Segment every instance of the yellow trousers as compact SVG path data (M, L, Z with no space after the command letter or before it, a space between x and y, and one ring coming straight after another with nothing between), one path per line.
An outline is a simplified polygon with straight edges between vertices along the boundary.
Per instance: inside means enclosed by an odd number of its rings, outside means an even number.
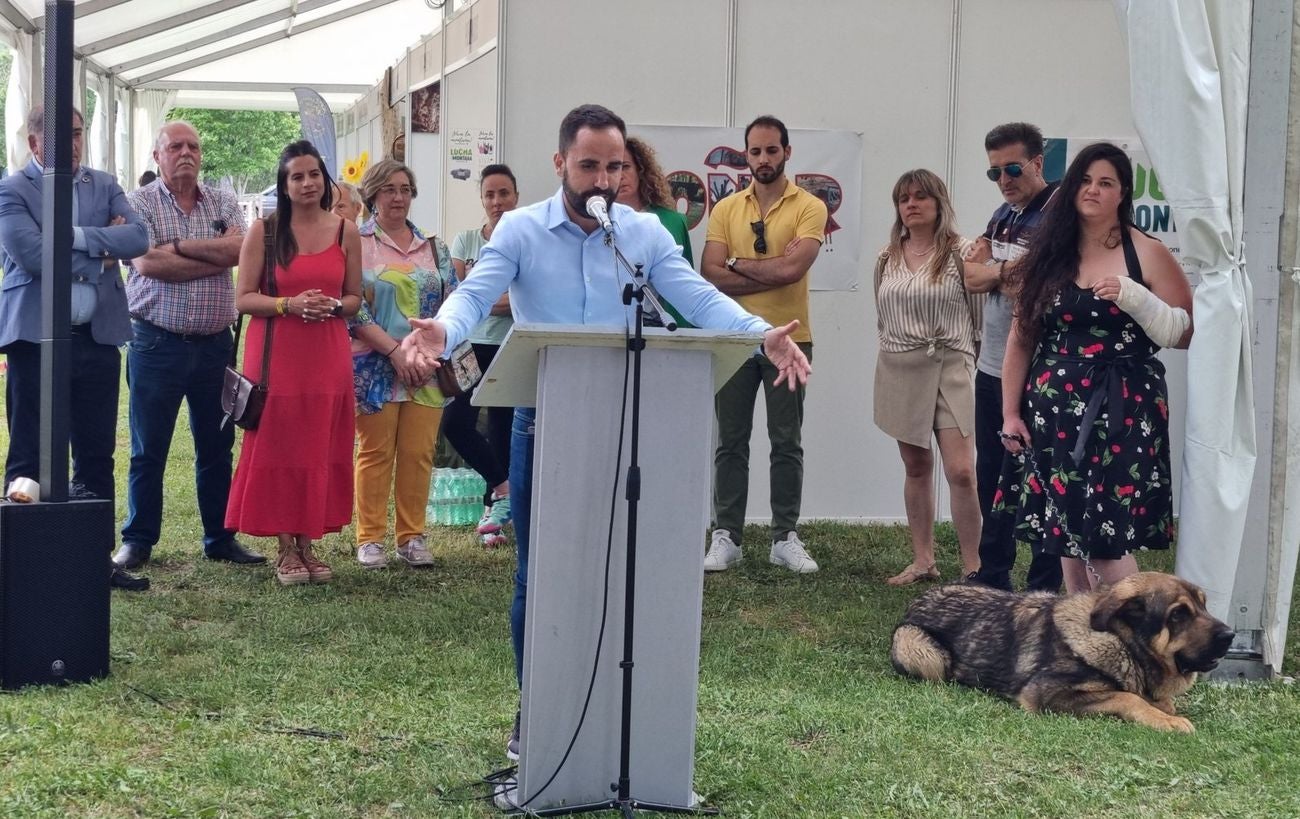
M355 488L357 511L357 543L384 542L388 526L387 508L390 495L394 498L396 545L403 545L413 537L423 535L433 462L442 410L407 401L386 403L379 413L357 415L356 422L358 448L355 464Z

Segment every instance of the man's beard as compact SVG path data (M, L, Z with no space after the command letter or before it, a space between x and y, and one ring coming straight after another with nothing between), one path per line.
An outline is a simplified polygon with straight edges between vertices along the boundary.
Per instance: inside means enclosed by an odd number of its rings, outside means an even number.
M781 177L785 170L786 162L784 159L770 170L756 170L751 167L751 171L755 179L759 182L764 184L768 184Z
M565 197L570 206L576 214L587 216L586 204L588 199L593 196L599 196L604 199L608 210L613 204L616 194L616 189L602 189L595 187L590 188L582 192L578 192L570 185L567 170L562 177L562 186Z

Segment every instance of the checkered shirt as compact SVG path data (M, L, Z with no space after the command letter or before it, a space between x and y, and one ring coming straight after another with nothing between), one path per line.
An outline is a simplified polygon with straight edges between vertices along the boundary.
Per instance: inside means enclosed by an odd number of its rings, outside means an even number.
M128 304L131 315L175 333L205 335L215 334L229 327L236 318L233 281L229 268L225 273L182 282L166 282L144 276L130 265L127 286ZM243 214L233 193L199 184L197 202L191 213L185 214L161 178L128 194L128 202L145 222L148 228L151 248L169 244L175 239L209 239L219 237L212 224L218 220L224 221L231 232L243 235L245 231Z

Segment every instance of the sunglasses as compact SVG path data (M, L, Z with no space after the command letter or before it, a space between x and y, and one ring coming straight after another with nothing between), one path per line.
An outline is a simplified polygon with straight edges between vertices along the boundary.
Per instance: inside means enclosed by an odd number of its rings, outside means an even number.
M767 254L767 245L765 237L765 223L761 220L750 223L750 226L756 237L753 248L756 253L763 254Z
M1010 178L1018 178L1023 174L1025 169L1032 161L1027 162L1015 162L999 167L991 167L986 171L986 175L989 180L995 182L999 181L1004 170Z

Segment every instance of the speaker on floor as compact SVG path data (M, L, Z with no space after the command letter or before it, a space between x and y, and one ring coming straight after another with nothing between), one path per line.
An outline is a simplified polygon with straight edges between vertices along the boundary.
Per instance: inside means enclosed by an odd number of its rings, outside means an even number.
M105 677L109 672L110 557L115 542L113 501L109 500L89 500L60 503L0 503L0 687L14 689L29 685L83 682Z

